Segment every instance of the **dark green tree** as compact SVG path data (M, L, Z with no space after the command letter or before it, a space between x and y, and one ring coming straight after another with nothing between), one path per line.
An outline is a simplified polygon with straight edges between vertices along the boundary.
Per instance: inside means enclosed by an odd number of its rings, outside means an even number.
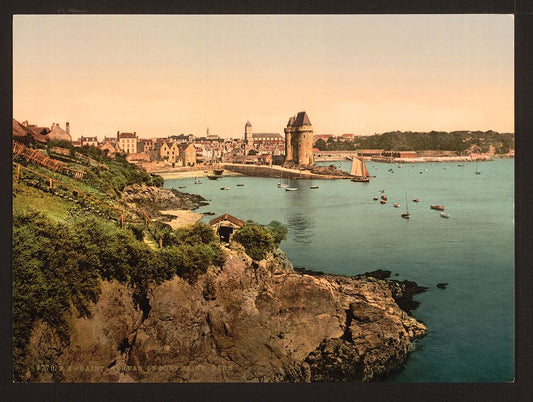
M274 240L272 235L266 228L254 223L247 222L244 227L237 231L234 236L233 239L244 246L246 254L256 261L260 261L266 257L268 253L272 252L275 248Z

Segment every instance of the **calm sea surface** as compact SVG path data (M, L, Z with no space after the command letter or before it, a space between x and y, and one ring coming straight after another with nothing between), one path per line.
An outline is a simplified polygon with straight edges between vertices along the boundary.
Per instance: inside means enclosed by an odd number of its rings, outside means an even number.
M229 213L243 220L253 220L262 224L277 220L288 226L289 232L281 246L294 265L335 274L353 275L380 268L393 271L394 279L410 279L430 289L414 298L422 304L412 314L428 326L428 335L419 342L403 368L385 380L389 382L509 382L514 376L514 159L502 159L483 163L465 163L461 168L458 163L390 164L368 162L367 167L371 175L377 176L368 183L356 183L346 180L290 180L289 185L300 190L291 192L277 187L278 179L243 177L226 177L213 181L202 178L202 184L194 185L194 179L166 180L165 187L187 186L179 190L203 195L211 203L197 212ZM451 218L441 218L439 211L429 209L430 204L443 204ZM372 199L384 189L389 201L385 206ZM406 206L406 197L411 220L399 217ZM352 162L333 162L348 172ZM444 291L435 287L440 282L449 283ZM319 189L310 189L311 184L319 185ZM394 201L402 205L398 208L393 207ZM419 198L419 204L412 201L413 197ZM223 187L230 187L229 191L219 190ZM475 175L476 165L481 174ZM208 221L213 217L205 216L203 220Z

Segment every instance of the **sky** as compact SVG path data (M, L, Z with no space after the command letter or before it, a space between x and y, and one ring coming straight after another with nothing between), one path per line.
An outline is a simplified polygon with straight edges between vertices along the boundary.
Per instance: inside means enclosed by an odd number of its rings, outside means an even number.
M68 122L73 139L83 136L114 136L117 131L136 132L140 138L165 137L180 133L202 136L208 131L226 138L243 138L245 123L249 120L255 133L282 133L290 116L306 110L316 134L344 134L369 135L391 131L418 131L491 130L514 133L514 21L512 15L156 15L64 15L14 15L13 20L13 118L42 126Z

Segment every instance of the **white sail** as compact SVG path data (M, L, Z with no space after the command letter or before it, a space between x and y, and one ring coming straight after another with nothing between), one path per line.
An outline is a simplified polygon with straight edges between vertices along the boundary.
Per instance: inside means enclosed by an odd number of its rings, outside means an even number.
M354 157L352 161L352 165L350 173L352 176L361 177L368 177L369 175L365 165L363 161Z

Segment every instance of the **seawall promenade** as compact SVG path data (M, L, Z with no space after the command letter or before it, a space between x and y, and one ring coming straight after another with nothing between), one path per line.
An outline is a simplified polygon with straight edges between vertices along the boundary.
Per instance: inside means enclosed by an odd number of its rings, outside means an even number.
M243 174L249 176L278 178L289 179L344 179L351 178L348 176L339 176L315 174L307 170L289 169L278 166L262 166L238 164L225 164L224 168L230 171Z

